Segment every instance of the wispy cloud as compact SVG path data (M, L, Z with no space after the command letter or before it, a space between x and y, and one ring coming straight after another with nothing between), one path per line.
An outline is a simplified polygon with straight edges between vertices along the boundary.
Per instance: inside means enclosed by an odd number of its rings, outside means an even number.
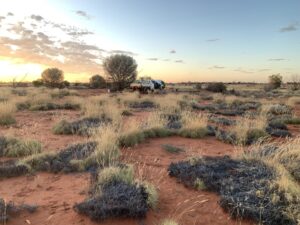
M147 60L154 61L158 61L158 58L147 58Z
M259 69L258 72L264 72L271 71L271 69Z
M269 61L284 61L288 59L282 58L270 58Z
M210 69L224 69L226 67L222 66L220 66L216 65L209 68Z
M30 18L37 21L42 21L44 18L42 16L38 15L31 15L31 17Z
M246 70L240 67L232 71L243 73L250 74L254 72L252 71Z
M220 40L219 38L216 38L212 39L207 39L206 42L216 42Z
M184 63L184 61L182 60L176 60L173 62L178 63Z
M170 59L163 59L163 61L170 61Z
M295 31L299 29L300 23L298 22L294 22L296 23L292 23L286 26L281 28L279 31L282 32L290 32Z
M172 49L169 53L174 54L176 53L176 50Z
M7 16L14 16L14 14L10 12L9 13L8 11Z
M80 16L85 18L89 20L90 18L91 20L91 16L86 12L81 10L77 10L75 13Z
M138 55L139 54L130 51L122 50L112 50L107 53L112 54L124 54L134 56Z

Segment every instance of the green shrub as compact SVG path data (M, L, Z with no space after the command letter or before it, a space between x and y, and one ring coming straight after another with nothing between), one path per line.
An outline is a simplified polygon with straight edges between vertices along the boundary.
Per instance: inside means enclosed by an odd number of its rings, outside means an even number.
M201 179L197 178L194 182L194 187L198 190L206 190L207 188L205 184Z
M44 170L44 161L53 161L57 156L58 155L54 152L42 152L44 153L35 154L27 157L19 161L21 163L27 165L32 169L37 171L42 170Z
M11 138L1 137L0 140L0 145L1 155L3 155L9 157L22 157L36 154L41 152L42 148L41 143L33 140L20 140L15 138Z
M143 183L142 181L142 186L144 187L146 192L148 195L147 203L150 208L155 209L156 209L158 202L158 197L159 199L158 193L154 185L153 185L148 182L144 181Z
M208 131L207 128L199 128L195 129L184 129L180 130L178 134L183 137L190 138L202 138L208 135Z
M132 147L140 143L145 140L145 134L142 132L132 132L134 133L130 133L123 136L121 136L119 141L121 146L124 147Z
M294 124L295 125L300 124L300 118L296 117L297 118L286 119L284 122L287 124Z
M47 103L38 104L34 105L31 105L29 108L30 111L41 111L54 110L58 108L59 107L58 105L54 103L49 102Z
M98 175L97 184L101 185L99 186L104 186L111 183L116 182L121 182L119 181L132 185L134 182L134 173L133 166L131 165L127 165L124 167L119 167L113 166L107 167L102 169Z
M162 144L162 148L168 152L171 153L177 153L184 152L185 150L181 148L168 144L164 144L163 146Z
M259 129L250 129L247 133L246 142L245 144L247 145L252 144L264 138L267 138L269 136L267 132L263 130Z
M53 133L56 134L67 134L65 135L73 134L73 130L71 124L65 120L63 120L61 121L53 127Z
M5 126L7 126L12 125L16 123L16 121L13 115L9 114L11 115L6 114L8 115L1 115L0 118L0 125Z
M18 109L20 111L29 109L31 106L30 102L28 101L24 102L20 102L16 104L17 111Z

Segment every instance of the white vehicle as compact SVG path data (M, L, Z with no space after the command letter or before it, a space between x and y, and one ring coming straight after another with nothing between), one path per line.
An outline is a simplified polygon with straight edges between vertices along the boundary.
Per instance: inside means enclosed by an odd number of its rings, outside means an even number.
M151 91L153 92L155 88L155 85L153 81L151 80L137 80L131 84L130 87L133 91L136 91L137 90L141 92L146 92Z

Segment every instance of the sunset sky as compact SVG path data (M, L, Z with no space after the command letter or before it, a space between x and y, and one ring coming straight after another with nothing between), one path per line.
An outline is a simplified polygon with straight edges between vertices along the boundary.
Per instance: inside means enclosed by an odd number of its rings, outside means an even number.
M170 82L191 81L249 81L264 82L270 74L281 73L287 82L293 74L300 74L300 0L189 0L47 0L0 0L0 81L10 81L14 78L32 80L39 78L42 71L48 67L58 67L64 70L66 79L70 81L86 81L94 74L105 75L101 66L103 58L112 54L121 53L131 55L136 59L140 76L149 76Z

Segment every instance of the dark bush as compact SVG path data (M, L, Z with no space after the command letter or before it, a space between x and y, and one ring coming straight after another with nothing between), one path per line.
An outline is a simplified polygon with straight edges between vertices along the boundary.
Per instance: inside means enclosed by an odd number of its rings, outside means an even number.
M212 122L218 124L228 126L233 125L236 123L234 122L236 121L232 120L222 117L210 117L209 120L209 122Z
M81 170L76 165L72 164L72 160L81 160L85 159L89 156L94 152L97 145L96 142L86 142L88 143L76 144L72 145L62 150L56 154L48 154L38 155L32 159L29 159L24 162L35 171L45 171L57 173L58 172L75 172ZM92 168L83 168L88 170Z
M26 211L30 213L31 213L35 212L38 207L39 206L33 205L23 204L19 205L15 205L12 201L8 202L5 202L5 200L1 198L0 199L0 223L6 224L6 222L9 218L18 214L22 211Z
M106 87L106 83L105 79L101 76L99 75L95 75L91 77L89 83L90 87L93 88L104 88Z
M26 165L22 164L19 164L14 161L9 161L5 162L2 162L0 165L0 177L6 178L13 177L21 176L26 174L30 172L30 168Z
M224 83L220 82L215 82L217 83L209 83L206 88L206 90L213 92L220 93L225 93L227 89L226 85Z
M247 132L246 142L245 145L249 145L253 144L258 141L268 137L268 135L266 131L259 129L252 129Z
M36 87L40 87L44 85L43 81L40 79L32 81L33 86Z
M143 187L141 186L130 185L126 183L120 182L113 182L103 187L101 196L96 196L88 199L81 203L75 205L74 208L78 213L84 214L88 216L94 220L103 220L109 218L144 218L149 208L147 204L148 195Z
M101 118L94 118L88 117L90 118L84 118L76 121L70 122L65 121L67 120L63 120L57 124L53 127L53 132L56 134L64 134L68 135L75 134L79 135L88 136L90 135L91 129L96 128L100 126L105 123L109 123L110 121L109 119Z
M134 108L143 108L141 109L150 108L154 108L156 107L155 103L149 100L143 100L145 101L137 102L131 102L129 105L129 107Z
M181 182L188 186L195 188L195 182L201 180L204 184L207 190L216 192L220 194L221 198L219 203L224 209L230 213L231 217L241 219L252 219L264 225L296 225L297 221L293 218L285 214L289 207L296 207L299 203L288 200L283 192L279 190L278 186L274 185L273 181L276 177L275 172L260 161L233 160L227 156L223 157L207 157L189 162L183 162L173 163L168 167L169 175L175 177Z
M178 147L168 144L164 144L163 146L162 144L162 148L166 151L170 153L177 154L175 153L180 153L186 151L182 148Z

